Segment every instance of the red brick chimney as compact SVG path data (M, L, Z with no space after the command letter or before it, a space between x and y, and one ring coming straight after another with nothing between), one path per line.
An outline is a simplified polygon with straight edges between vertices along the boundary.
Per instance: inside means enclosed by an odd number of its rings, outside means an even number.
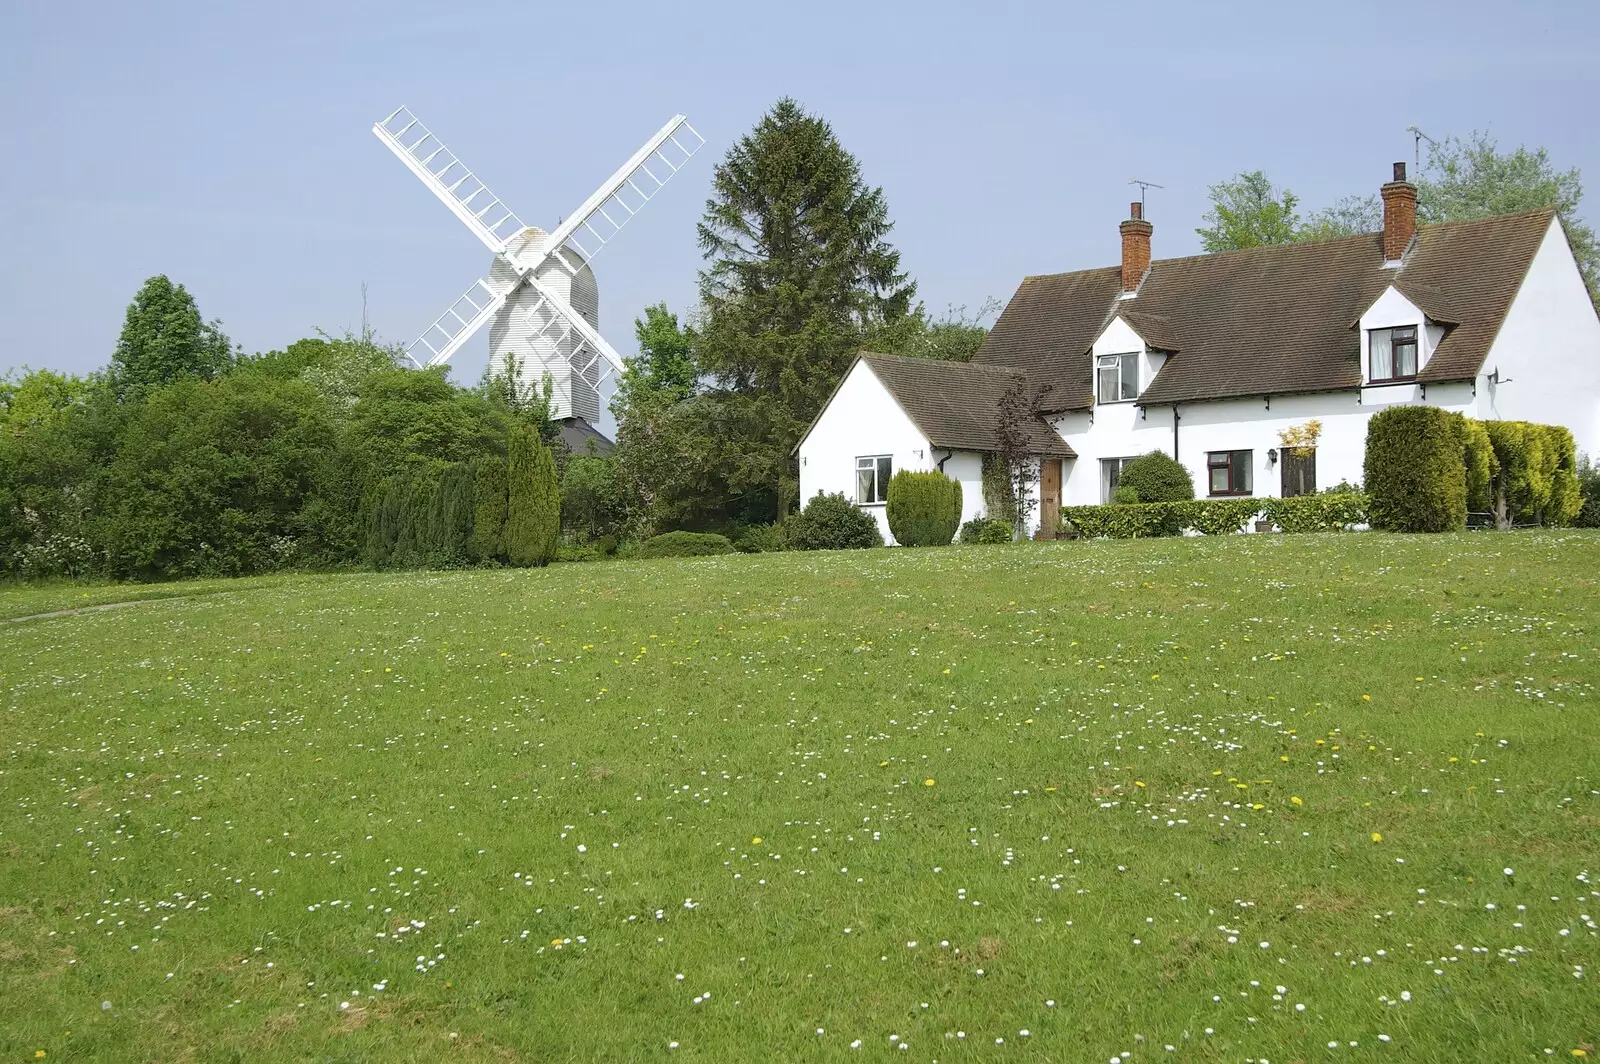
M1401 260L1416 231L1417 187L1406 179L1406 163L1396 162L1393 168L1393 180L1381 186L1384 215L1383 242L1385 262L1397 262Z
M1133 202L1130 206L1130 218L1121 222L1122 259L1121 272L1123 291L1132 293L1136 291L1149 267L1151 259L1151 240L1153 226L1142 218L1142 202Z

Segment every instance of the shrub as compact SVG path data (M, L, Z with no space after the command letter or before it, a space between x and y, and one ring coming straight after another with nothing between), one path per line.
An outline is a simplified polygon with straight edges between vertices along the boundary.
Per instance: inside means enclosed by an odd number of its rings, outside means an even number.
M1565 427L1523 422L1493 421L1482 423L1491 444L1496 465L1492 491L1497 523L1503 528L1515 523L1541 523L1558 526L1570 524L1580 513L1584 502L1578 479L1574 439Z
M1349 490L1298 496L1285 499L1259 499L1259 509L1284 532L1291 533L1326 531L1339 531L1367 522L1367 498L1359 492Z
M507 472L506 461L498 456L489 456L474 464L474 510L473 531L468 543L468 554L472 561L481 563L497 561L505 555L503 537L507 507Z
M1573 522L1579 527L1600 528L1600 465L1596 465L1586 454L1580 461L1576 474L1583 502L1579 513Z
M841 494L819 494L811 499L802 511L791 516L786 524L789 546L797 550L821 550L867 548L883 545L883 539L876 522L872 516L852 503Z
M1146 503L1180 502L1194 499L1195 495L1192 479L1187 469L1173 458L1159 451L1153 451L1128 463L1120 472L1119 486L1133 489L1137 494L1138 501Z
M972 519L961 526L960 541L964 543L991 544L1011 543L1014 538L1014 527L1008 519L982 517Z
M1130 505L1139 503L1141 500L1138 492L1132 487L1120 484L1113 492L1109 503L1119 505Z
M1237 533L1269 502L1281 501L1251 498L1196 501L1188 505L1187 526L1207 535L1223 535Z
M788 548L787 532L782 524L751 525L742 530L733 541L736 550L745 553L760 553L781 552Z
M613 458L588 455L573 455L568 458L561 477L561 520L563 529L592 538L613 532L622 525L623 507L618 487Z
M467 547L471 537L474 505L474 488L472 468L464 462L445 467L430 504L428 527L428 551L431 563L446 566L459 566L468 560Z
M518 425L511 432L508 460L507 516L504 537L505 553L512 564L519 566L545 566L554 556L559 538L560 502L553 456L531 427Z
M1464 458L1466 473L1466 503L1468 511L1483 513L1494 508L1493 483L1499 467L1490 435L1483 422L1467 418L1464 423Z
M894 538L902 546L942 546L951 543L959 525L962 506L962 489L959 483L936 471L920 472L902 470L892 476L887 492L887 519Z
M635 553L636 557L645 559L707 556L729 554L735 550L728 538L719 534L682 531L673 531L656 536L641 544Z
M1191 523L1196 503L1173 502L1080 506L1062 508L1062 521L1084 538L1139 538L1176 535Z
M1464 458L1464 417L1432 406L1399 406L1386 409L1373 416L1368 425L1363 479L1369 498L1369 520L1374 528L1405 532L1438 532L1464 528L1467 509L1466 470Z

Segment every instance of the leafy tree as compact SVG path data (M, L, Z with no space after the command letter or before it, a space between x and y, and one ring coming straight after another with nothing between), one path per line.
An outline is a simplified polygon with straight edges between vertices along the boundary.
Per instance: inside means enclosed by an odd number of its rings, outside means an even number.
M1375 232L1382 228L1382 207L1377 195L1344 197L1332 206L1312 213L1306 221L1295 233L1294 240L1300 242L1320 240Z
M513 429L510 439L508 466L508 505L504 539L505 552L512 564L519 566L544 566L553 558L559 535L560 499L553 456L531 427L523 425Z
M829 125L791 99L782 99L731 149L717 168L698 234L708 265L700 274L704 322L696 334L697 359L721 396L736 396L748 406L715 424L738 432L723 449L745 458L728 469L728 489L745 497L777 489L766 518L786 512L798 486L792 450L872 328L906 315L914 290L887 238L892 228L882 190L865 185L858 162L840 143Z
M623 510L617 487L617 464L614 458L588 455L574 455L568 459L561 481L561 522L564 529L592 539L604 535L613 535L621 530Z
M110 378L120 398L188 376L209 379L226 370L233 358L232 346L217 321L203 322L194 299L181 284L176 286L163 274L146 279L127 309L124 324L111 360Z
M920 302L908 313L896 321L883 323L866 338L864 344L870 350L939 360L966 362L972 359L990 330L983 322L998 312L1002 306L998 299L989 298L970 316L966 306L949 306L941 318L931 319Z
M1203 217L1210 225L1196 229L1206 252L1214 252L1293 242L1301 226L1296 209L1299 200L1290 190L1276 188L1262 170L1238 173L1232 178L1210 186L1211 207Z
M95 417L113 404L102 401L105 392L98 381L48 371L27 369L0 377L0 574L10 570L26 576L87 575L99 559L89 539L87 523L95 486L97 450L92 430L107 419Z
M646 392L680 399L689 397L696 389L699 369L695 356L695 336L692 328L680 326L678 318L663 302L645 308L645 317L634 322L640 355L628 359L613 406L626 407L629 398L638 393Z
M1006 493L1004 511L1011 520L1017 538L1024 538L1032 513L1039 503L1032 490L1040 478L1038 457L1031 452L1026 424L1029 420L1037 418L1038 402L1049 390L1049 385L1037 393L1031 391L1025 378L1020 378L1001 395L997 410L995 466L1004 471Z

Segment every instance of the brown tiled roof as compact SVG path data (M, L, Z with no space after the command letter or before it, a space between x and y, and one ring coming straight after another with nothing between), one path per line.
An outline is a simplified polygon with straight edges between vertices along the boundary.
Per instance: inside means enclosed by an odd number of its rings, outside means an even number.
M1360 386L1358 318L1391 283L1448 331L1418 378L1425 383L1471 379L1478 371L1555 212L1540 211L1422 227L1401 269L1384 269L1381 233L1155 261L1134 299L1122 300L1119 267L1026 278L975 357L974 363L1023 368L1037 384L1051 386L1040 408L1051 412L1092 406L1091 343L1119 313L1152 347L1174 353L1140 396L1140 403L1156 404L1261 395L1351 389Z
M1001 397L1020 381L1028 385L1025 374L1018 369L864 352L860 356L935 448L992 452L998 449L996 431ZM1075 453L1041 417L1028 418L1024 426L1033 454L1057 457L1076 457Z

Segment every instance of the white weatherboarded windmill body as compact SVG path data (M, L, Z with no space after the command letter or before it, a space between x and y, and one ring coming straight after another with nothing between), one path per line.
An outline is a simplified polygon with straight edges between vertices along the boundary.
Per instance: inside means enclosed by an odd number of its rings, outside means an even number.
M442 365L484 326L490 325L490 371L511 374L525 396L548 376L552 386L552 418L597 421L610 386L623 369L622 359L598 332L598 290L589 262L705 143L683 115L676 115L552 232L526 225L404 106L373 126L373 132L493 254L489 275L476 281L406 351L417 367Z

